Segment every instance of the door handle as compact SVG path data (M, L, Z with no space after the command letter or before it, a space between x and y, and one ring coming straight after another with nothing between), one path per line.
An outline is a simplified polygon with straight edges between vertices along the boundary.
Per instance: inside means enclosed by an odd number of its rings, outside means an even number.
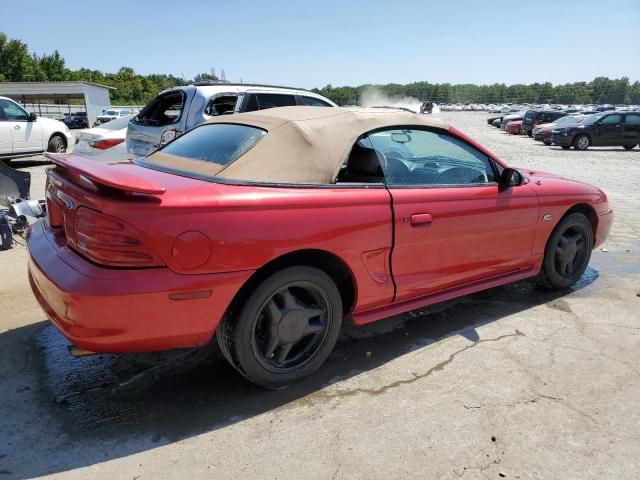
M14 125L14 129L17 130L19 130L21 128L20 125Z
M410 220L411 225L413 226L417 226L431 224L433 220L431 214L423 213L421 214L415 214L411 215Z

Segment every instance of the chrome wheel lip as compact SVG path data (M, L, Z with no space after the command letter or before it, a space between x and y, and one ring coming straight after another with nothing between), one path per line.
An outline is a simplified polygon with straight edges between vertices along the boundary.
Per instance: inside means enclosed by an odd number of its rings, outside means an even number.
M300 280L287 283L279 287L270 294L259 308L252 329L251 350L255 359L264 369L277 374L285 374L298 370L313 361L324 345L329 335L334 320L330 297L319 284L305 280ZM280 366L276 364L275 353L280 353L280 347L288 344L281 344L277 346L270 358L266 358L264 348L269 348L269 338L259 338L259 334L265 331L265 322L269 321L265 316L271 302L283 291L291 288L300 289L309 289L313 292L312 296L323 303L322 309L324 318L322 324L322 330L304 335L290 346L284 361L286 366ZM277 326L271 334L279 335L279 330ZM291 352L295 353L293 358L298 360L292 363ZM312 347L310 352L307 352L306 347Z

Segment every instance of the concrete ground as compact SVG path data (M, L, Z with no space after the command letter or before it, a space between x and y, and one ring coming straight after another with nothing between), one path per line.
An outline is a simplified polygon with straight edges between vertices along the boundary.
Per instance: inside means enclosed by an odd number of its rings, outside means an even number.
M553 171L598 185L607 191L617 216L609 241L593 254L591 266L577 286L568 292L550 293L525 282L491 290L421 312L416 312L362 329L347 328L329 362L311 380L282 391L268 392L250 385L232 371L214 349L71 359L66 352L67 342L47 321L31 295L26 276L26 249L20 246L0 254L0 479L46 477L59 479L268 478L289 479L456 478L637 479L640 461L640 150L627 152L617 148L566 151L507 134L486 125L484 113L441 114L513 165ZM42 192L45 165L22 162L34 175L33 197Z

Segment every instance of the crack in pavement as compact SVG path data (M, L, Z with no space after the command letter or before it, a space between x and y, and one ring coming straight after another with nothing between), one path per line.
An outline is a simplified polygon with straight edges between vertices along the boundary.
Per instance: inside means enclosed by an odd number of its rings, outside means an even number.
M481 339L454 352L445 360L439 363L422 374L413 374L412 378L396 381L378 388L374 388L370 389L360 388L348 390L339 390L333 393L327 392L316 392L312 397L319 397L324 399L341 398L353 396L360 394L375 396L383 394L390 390L400 386L410 384L425 378L434 373L442 370L448 365L460 354L483 343L490 343L499 341L509 337L527 336L519 330L517 328L514 333L502 335L494 338Z

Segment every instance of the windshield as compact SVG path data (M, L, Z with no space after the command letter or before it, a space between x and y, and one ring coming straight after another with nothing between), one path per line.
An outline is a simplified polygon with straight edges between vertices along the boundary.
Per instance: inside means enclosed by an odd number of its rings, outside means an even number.
M205 124L190 131L167 145L145 159L145 163L157 164L176 171L204 175L214 175L242 155L260 140L267 132L259 128L234 124Z
M585 124L589 124L589 125L594 123L603 117L604 117L604 114L594 114L585 118L583 122Z
M561 126L568 125L574 123L578 123L582 122L583 118L581 118L570 116L566 116L559 119L558 119L554 122L556 126Z

